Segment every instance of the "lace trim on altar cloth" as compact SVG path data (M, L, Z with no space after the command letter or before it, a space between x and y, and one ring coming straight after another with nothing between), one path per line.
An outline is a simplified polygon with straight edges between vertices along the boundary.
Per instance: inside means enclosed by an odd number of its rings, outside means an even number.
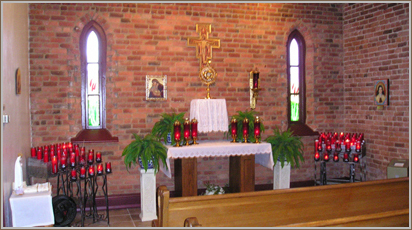
M255 155L255 162L265 167L269 168L273 170L274 162L273 164L271 144L264 142L258 144L254 143L231 143L229 140L225 141L214 141L206 140L197 145L186 146L180 147L166 146L168 149L167 155L168 155L167 161L168 171L163 165L160 170L167 176L171 179L170 164L170 159L196 157L194 158L213 157L223 157L232 156L251 155L251 154Z

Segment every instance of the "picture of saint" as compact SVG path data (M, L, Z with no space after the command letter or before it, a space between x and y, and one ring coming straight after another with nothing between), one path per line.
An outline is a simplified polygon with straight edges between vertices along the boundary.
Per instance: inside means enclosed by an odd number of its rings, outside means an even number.
M152 85L150 89L149 96L149 98L163 98L163 86L157 79L153 79L152 81Z
M374 99L376 104L378 105L382 105L386 104L388 95L387 87L385 83L387 83L384 81L378 81L375 86L375 97Z
M146 78L146 100L151 101L156 101L167 100L167 76L153 76L147 75Z

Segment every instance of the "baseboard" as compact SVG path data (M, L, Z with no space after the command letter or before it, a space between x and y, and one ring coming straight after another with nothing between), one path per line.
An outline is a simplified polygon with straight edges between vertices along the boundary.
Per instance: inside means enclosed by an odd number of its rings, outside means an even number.
M118 209L135 208L140 208L140 193L135 193L131 194L108 195L108 206L110 210ZM314 180L308 181L291 182L290 188L303 187L314 186ZM106 202L104 196L96 197L96 205L98 210L106 210ZM255 185L255 191L272 190L273 188L273 184L262 184L258 185ZM198 195L205 193L205 189L198 189ZM175 196L174 191L170 191L170 196L173 197Z

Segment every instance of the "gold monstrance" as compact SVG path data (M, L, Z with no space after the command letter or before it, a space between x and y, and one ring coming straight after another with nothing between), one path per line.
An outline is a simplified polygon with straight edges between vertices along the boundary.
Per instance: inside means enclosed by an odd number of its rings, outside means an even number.
M214 83L216 79L217 73L210 65L212 57L212 48L220 48L220 39L209 38L208 36L211 31L211 24L205 23L196 24L196 32L199 33L199 37L188 37L187 42L188 46L196 46L196 56L200 62L200 66L199 77L201 81L207 85L207 94L206 99L210 99L210 84Z

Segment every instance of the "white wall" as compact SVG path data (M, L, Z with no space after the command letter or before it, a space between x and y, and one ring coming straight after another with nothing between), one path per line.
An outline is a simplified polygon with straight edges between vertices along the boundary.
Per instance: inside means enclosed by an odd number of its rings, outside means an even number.
M3 210L2 226L8 227L12 226L9 200L12 190L11 185L14 180L14 163L19 153L23 153L23 158L30 156L31 137L30 132L29 95L29 68L28 27L28 3L2 3L2 23L1 27L2 31L2 45L1 49L2 53L1 61L2 66L1 79L1 114L6 114L10 116L10 122L7 124L2 124L2 129L1 138L2 142L1 163ZM17 68L20 68L21 74L21 94L17 95L15 89L15 75ZM25 166L23 173L26 175Z

